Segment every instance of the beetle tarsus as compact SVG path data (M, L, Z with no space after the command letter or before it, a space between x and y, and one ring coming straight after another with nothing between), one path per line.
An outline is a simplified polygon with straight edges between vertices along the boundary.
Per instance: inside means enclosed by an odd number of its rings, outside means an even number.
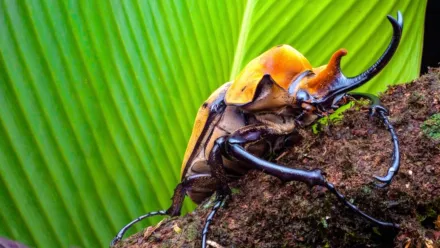
M111 247L113 246L120 241L127 230L136 223L144 219L152 216L161 215L168 215L166 210L162 210L158 211L150 212L135 219L123 227L118 233L115 238L111 241L110 246Z
M379 114L379 112L385 114L385 115L389 115L389 110L385 107L379 104L378 105L372 104L369 109L369 115L371 120L374 116Z
M385 125L391 136L392 144L393 142L392 162L385 176L372 176L381 183L375 183L375 187L382 188L387 187L391 182L394 176L398 172L400 165L400 153L398 140L397 135L394 129L387 116L389 113L388 109L381 104L380 100L377 96L367 93L351 93L348 95L356 99L363 98L368 98L371 102L369 109L369 113L370 119L374 116L378 116L382 121Z
M209 230L209 226L213 219L215 215L218 210L223 204L223 203L226 199L226 197L227 196L219 194L221 195L217 195L217 197L211 210L205 222L205 224L202 233L202 248L206 248L207 235Z
M398 139L396 133L385 112L379 110L378 114L381 119L387 128L391 135L391 139L393 143L392 163L388 170L386 175L384 176L374 176L375 179L381 182L382 183L375 183L376 187L383 188L389 185L391 182L393 178L398 171L400 166L400 157L399 144Z
M132 221L123 227L109 245L112 246L121 240L126 231L132 226L137 223L146 218L153 216L160 215L179 216L182 206L184 198L187 193L188 189L192 187L197 187L203 185L217 184L218 180L214 178L209 174L196 174L186 178L175 188L174 193L172 199L172 205L166 210L162 210L148 213L137 218Z
M353 211L359 214L370 221L377 224L377 225L388 228L396 228L396 229L400 228L398 224L393 223L389 222L384 222L370 216L361 210L353 204L345 199L345 196L338 191L336 189L333 184L326 182L326 188L332 193L342 202Z

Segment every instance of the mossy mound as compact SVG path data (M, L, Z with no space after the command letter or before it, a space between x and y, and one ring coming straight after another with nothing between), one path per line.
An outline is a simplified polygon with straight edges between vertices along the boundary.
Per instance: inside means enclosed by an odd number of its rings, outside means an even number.
M302 139L300 143L277 158L276 162L290 167L311 169L320 167L325 173L327 179L346 195L348 199L364 211L378 219L396 223L402 227L399 231L381 228L355 214L345 207L333 196L320 187L309 188L304 184L296 182L283 183L278 179L260 172L252 171L239 180L231 184L234 189L234 193L225 206L219 210L211 226L208 238L213 247L394 247L440 247L440 143L438 139L440 127L440 69L432 69L428 74L408 84L391 87L381 97L383 104L390 109L390 120L396 129L401 148L401 167L392 184L386 190L373 187L372 175L384 175L390 165L392 148L389 133L377 119L368 120L368 107L359 103L344 113L344 118L318 127L322 131L315 135L311 129L301 131ZM200 247L201 230L209 212L210 199L191 213L182 217L166 219L154 227L150 227L120 243L116 247Z

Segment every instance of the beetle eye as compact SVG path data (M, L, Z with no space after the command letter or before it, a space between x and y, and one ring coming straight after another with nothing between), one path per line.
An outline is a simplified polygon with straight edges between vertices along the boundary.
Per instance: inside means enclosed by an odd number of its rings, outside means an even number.
M299 90L296 95L296 101L299 105L300 104L307 101L311 98L309 94L305 91L303 90Z

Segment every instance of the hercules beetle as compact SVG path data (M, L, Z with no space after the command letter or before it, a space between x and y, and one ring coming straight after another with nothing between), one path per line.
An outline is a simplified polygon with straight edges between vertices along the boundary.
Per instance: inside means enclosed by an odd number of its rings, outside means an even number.
M364 72L354 77L347 77L341 72L340 65L341 58L347 53L345 49L340 49L333 54L328 64L314 69L303 55L288 45L280 45L269 50L253 60L246 66L233 82L228 82L215 91L203 104L198 112L181 169L181 181L175 189L170 208L141 216L125 226L112 241L112 245L120 240L129 227L147 217L157 215L179 216L185 195L189 196L195 203L199 204L216 191L217 197L214 205L206 220L202 235L202 247L206 247L206 241L209 224L226 196L230 194L228 182L251 169L256 169L277 177L284 181L300 181L312 187L318 185L326 188L350 209L367 219L381 226L399 228L396 224L380 221L364 213L351 203L326 180L319 169L310 170L287 168L265 160L265 156L278 152L297 136L298 129L312 124L320 117L338 108L352 98L367 98L371 101L370 116L377 115L383 122L389 131L393 145L392 163L385 177L374 176L380 183L376 186L383 187L388 185L399 168L399 148L396 134L387 117L388 112L380 103L377 97L367 94L346 93L362 85L382 70L393 56L399 44L403 27L402 15L398 11L397 20L388 16L393 28L393 34L390 44L378 61Z

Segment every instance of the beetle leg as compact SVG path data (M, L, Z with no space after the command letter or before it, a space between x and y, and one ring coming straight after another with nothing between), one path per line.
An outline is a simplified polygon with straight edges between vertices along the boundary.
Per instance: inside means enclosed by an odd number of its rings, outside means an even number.
M377 186L382 188L388 186L391 182L393 178L398 171L400 166L400 156L399 145L397 136L393 127L386 116L384 112L380 111L379 115L389 131L390 132L393 144L393 155L392 153L393 159L392 164L389 168L386 175L382 177L380 176L373 176L379 181L383 183L381 184L376 184Z
M208 162L209 167L210 165L211 173L212 177L218 179L220 183L216 185L218 194L223 196L230 195L231 191L228 185L228 181L223 164L223 160L224 148L226 137L220 137L215 141L212 149L209 155Z
M148 213L137 218L132 221L123 227L118 233L115 238L111 241L110 246L114 246L118 242L120 241L125 233L130 227L144 219L153 216L160 215L179 216L182 206L185 195L187 191L193 187L198 185L213 184L217 184L218 180L214 178L209 174L197 174L184 179L175 189L172 199L173 203L167 210L162 210Z
M299 181L305 183L311 187L319 185L327 188L332 193L344 204L354 212L359 214L372 222L384 227L391 227L398 228L399 226L395 224L378 220L370 216L359 209L354 205L345 199L344 195L337 191L333 184L327 182L322 174L322 171L318 169L312 170L308 170L289 168L267 161L257 157L246 151L243 147L245 143L254 141L257 137L259 138L270 133L271 131L269 127L265 129L244 129L238 131L227 140L227 150L230 155L247 165L251 168L259 170L271 175L275 176L284 181Z
M382 106L378 97L374 95L365 93L350 93L349 95L357 99L362 98L368 98L371 102L369 114L371 119L375 114L380 118L385 125L390 134L393 145L392 162L385 176L374 176L375 179L382 183L376 183L377 187L383 188L389 185L395 175L398 171L400 166L400 157L399 144L397 136L395 130L389 120L387 116L389 113L387 109L383 105Z
M152 216L161 215L168 215L165 210L162 210L158 211L150 212L135 219L123 227L118 233L115 238L111 241L110 246L111 247L115 245L116 243L120 241L127 230L136 223L139 222L144 219Z
M209 230L209 226L213 219L216 213L226 198L226 196L230 195L231 191L228 185L228 181L226 175L223 164L223 160L224 148L226 137L220 137L215 141L212 149L209 155L208 161L211 171L211 176L218 180L217 189L217 198L212 209L207 218L202 232L202 248L206 248L207 235Z
M218 210L222 205L226 199L227 198L223 195L217 195L217 199L215 200L214 205L205 222L205 224L202 233L202 248L206 248L207 235L209 230L209 226L213 219L215 215Z

